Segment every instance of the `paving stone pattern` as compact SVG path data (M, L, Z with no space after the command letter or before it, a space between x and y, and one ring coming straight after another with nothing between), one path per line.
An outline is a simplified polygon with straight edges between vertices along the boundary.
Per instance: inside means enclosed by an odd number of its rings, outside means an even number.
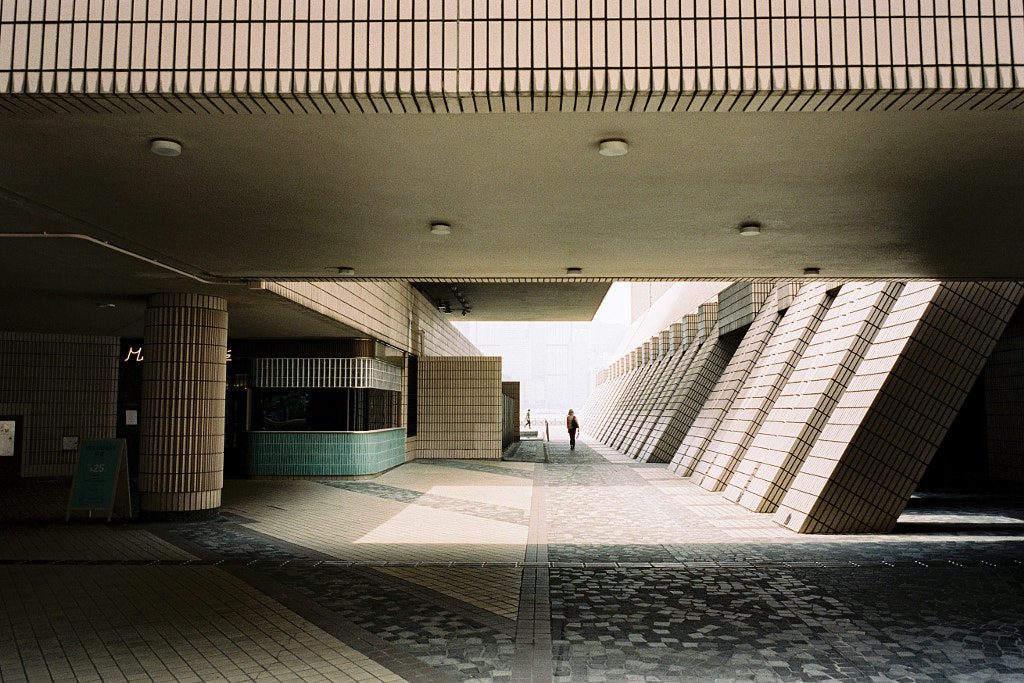
M384 524L416 525L416 510L440 511L476 530L488 522L531 525L519 561L461 562L454 546L450 563L432 551L417 559L363 561L356 545L303 546L310 529L294 529L284 509L265 502L223 511L218 521L186 524L63 522L63 503L36 501L43 484L7 492L7 508L32 510L0 524L0 643L0 680L335 680L440 683L559 683L747 681L1024 681L1024 501L1016 495L922 493L912 500L892 535L799 536L674 476L662 465L641 464L604 447L558 442L522 442L505 463L443 461L424 464L445 483L445 496L407 489L386 474L373 481L322 481L339 503L301 518L301 525L322 525L324 534L379 503ZM524 477L533 477L533 509L527 514L496 490L492 502L480 502L479 489L500 475L521 489ZM112 596L88 603L96 616L83 619L81 596L71 589L54 592L51 586L93 585L107 575L123 578L103 588ZM235 501L272 490L278 503L294 483L229 482ZM101 611L132 604L131 620ZM54 483L50 490L66 497L66 486ZM458 497L462 485L477 497ZM145 571L151 583L130 578ZM36 500L20 507L18 495Z
M331 480L322 483L332 487L361 493L399 502L408 503L439 509L506 522L525 525L529 522L528 517L522 510L476 502L469 502L452 498L370 483L351 483L343 481ZM496 470L504 474L506 470Z

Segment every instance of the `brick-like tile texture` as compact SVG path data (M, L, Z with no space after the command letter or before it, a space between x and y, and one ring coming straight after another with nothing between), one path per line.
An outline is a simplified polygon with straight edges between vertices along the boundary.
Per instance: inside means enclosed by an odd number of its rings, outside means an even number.
M940 283L914 282L904 288L773 518L788 528L805 533L842 533L890 530L909 499L1024 293L1019 283Z
M757 315L746 332L708 399L672 459L668 469L682 476L691 476L700 463L708 464L703 458L706 450L776 328L782 316L779 311L777 290L773 291L761 306Z
M903 287L902 282L845 283L818 330L726 488L724 497L756 512L774 512L846 388Z
M747 379L704 454L709 463L703 474L694 476L694 481L707 490L716 491L722 490L760 428L818 327L834 297L825 283L814 283L805 287L787 311Z

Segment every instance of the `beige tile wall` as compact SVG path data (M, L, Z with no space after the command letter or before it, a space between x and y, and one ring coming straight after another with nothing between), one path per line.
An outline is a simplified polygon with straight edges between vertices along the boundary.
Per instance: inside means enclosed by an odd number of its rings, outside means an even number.
M595 418L590 418L585 422L587 433L597 439L602 440L608 427L611 423L612 416L619 403L624 392L628 389L630 376L622 371L624 364L619 361L616 368L617 375L607 383L608 387L605 393L605 397L594 412Z
M634 395L639 378L640 370L625 364L625 370L619 379L618 385L606 412L605 417L595 427L595 431L591 433L604 443L613 437L628 403Z
M645 462L670 462L727 365L736 348L736 341L720 338L713 329L711 333L699 346L695 346L696 351L680 382L673 387L673 393L657 424L640 450L638 458Z
M676 390L683 380L699 350L698 342L699 326L698 314L686 314L681 321L672 325L670 329L678 327L677 346L672 356L674 362L662 379L664 390L656 411L652 411L643 428L644 433L642 439L636 440L630 453L635 457L644 457L644 447L654 439L660 439L665 432L681 399Z
M501 459L501 357L475 357L421 357L419 361L417 458Z
M119 339L111 337L0 332L0 415L24 415L22 449L22 477L64 477L73 475L76 458L76 450L63 450L63 436L76 436L82 439L108 439L116 437L116 415Z
M754 367L702 457L710 462L702 474L694 474L694 482L707 490L718 491L723 489L757 433L819 325L833 298L828 292L830 287L822 282L806 285L787 311Z
M843 286L747 452L725 489L724 497L756 512L774 512L839 400L903 287L901 282L870 282L866 283L848 283Z
M403 350L423 356L481 355L480 351L450 323L446 315L439 312L433 304L406 282L297 282L260 281L259 286L282 297L289 299Z
M719 334L725 336L732 332L750 325L762 307L764 302L775 288L773 284L761 282L737 282L720 292L718 300L719 305L718 322Z
M660 360L661 365L656 376L652 382L652 391L643 410L639 411L638 418L630 435L622 450L633 457L637 457L640 453L643 446L648 440L652 431L664 412L673 393L674 386L672 380L686 355L684 350L680 349L668 354Z
M691 476L700 463L706 468L710 461L702 459L720 425L775 330L782 316L778 309L777 291L773 290L760 309L711 393L673 457L668 469L682 476Z
M632 394L624 407L620 419L616 421L615 428L607 443L618 450L625 452L627 441L638 417L642 413L646 414L646 406L654 386L655 379L661 366L656 362L648 360L648 362L639 368Z
M266 290L293 301L421 358L456 356L480 356L481 352L423 295L405 282L313 282L309 283L262 281L257 285ZM406 461L418 458L420 438L419 433L406 439ZM407 392L403 391L402 421L405 425ZM408 375L404 373L403 388L408 387Z
M936 283L914 282L905 287L772 519L802 533L843 533L891 530L1020 300L1024 289L1018 283Z

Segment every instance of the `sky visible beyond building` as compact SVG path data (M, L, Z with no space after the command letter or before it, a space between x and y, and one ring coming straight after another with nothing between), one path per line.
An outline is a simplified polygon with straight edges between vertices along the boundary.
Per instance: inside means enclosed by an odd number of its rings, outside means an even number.
M561 418L571 408L579 412L593 388L596 374L614 360L614 353L629 330L631 320L629 283L614 283L592 322L490 322L452 321L485 355L502 357L503 380L520 382L522 416L529 408L535 421L546 418Z

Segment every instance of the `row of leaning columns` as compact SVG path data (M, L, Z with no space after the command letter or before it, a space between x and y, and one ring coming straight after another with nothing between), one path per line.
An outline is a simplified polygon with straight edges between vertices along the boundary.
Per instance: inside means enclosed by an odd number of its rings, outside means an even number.
M888 531L904 508L1024 294L1019 282L885 282L737 283L721 292L714 309L723 313L712 330L710 304L680 320L681 335L668 334L679 342L660 347L658 356L635 351L603 371L583 413L591 436L644 462L667 462L669 470L752 511L773 515L775 521L800 533Z

